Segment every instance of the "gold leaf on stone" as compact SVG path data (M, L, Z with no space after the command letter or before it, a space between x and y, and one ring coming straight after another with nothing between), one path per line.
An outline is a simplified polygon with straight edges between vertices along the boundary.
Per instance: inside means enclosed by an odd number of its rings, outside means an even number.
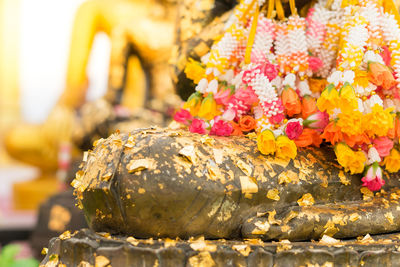
M385 218L389 221L390 224L394 224L394 217L392 213L393 212L388 212L384 214Z
M254 178L247 176L240 176L241 190L243 194L248 194L257 193L258 191L258 187L257 182Z
M280 199L279 193L278 189L274 188L276 189L272 189L268 190L267 194L267 198L277 201L281 200Z
M240 253L244 256L246 257L250 254L251 250L251 247L249 245L243 244L245 245L233 245L232 248Z
M195 239L190 239L189 242L191 243L190 246L193 250L199 251L203 251L214 252L217 250L217 246L213 244L209 244L205 241L204 236L202 236Z
M164 241L164 247L166 248L175 246L177 242L175 241L177 240L173 240L169 238L166 238Z
M71 238L71 232L67 230L68 231L63 232L59 237L61 240L65 240Z
M288 225L284 225L280 227L282 232L287 232L292 228Z
M41 255L47 255L48 251L48 248L44 247L43 248L41 252Z
M211 146L213 146L215 142L215 139L207 135L203 135L200 139L201 143L204 144Z
M106 140L102 138L101 138L99 139L95 141L94 140L93 147L95 147L101 144Z
M131 148L135 146L134 136L129 136L127 141L124 146L128 148Z
M274 210L267 213L269 214L268 218L269 225L270 223L271 225L274 224L280 225L283 222L280 220L275 219L276 211Z
M102 180L108 182L112 176L112 173L110 172L106 172L108 173L103 174L101 178Z
M332 221L330 218L324 227L325 229L326 230L322 233L325 235L332 236L338 232L339 230Z
M197 160L194 147L193 145L189 145L184 147L178 152L179 155L184 157L186 159L193 164L196 164L197 162Z
M88 151L84 151L83 153L83 157L82 161L85 162L86 162L88 158L88 153L89 155Z
M252 234L257 235L262 235L269 231L270 227L270 225L267 221L261 222L263 221L258 221L253 224L257 227L253 229Z
M325 245L335 245L340 243L341 241L332 237L327 235L322 235L324 236L320 239L319 243Z
M224 159L223 150L219 149L217 149L213 148L213 152L215 161L217 164L221 164L222 163Z
M352 222L353 222L357 221L360 217L358 213L354 213L350 214L349 220Z
M110 260L106 257L101 255L97 256L96 255L95 262L95 267L105 267L109 265L110 264Z
M347 177L343 171L344 170L340 170L338 174L340 181L343 185L347 185L346 186L351 184L350 180Z
M278 247L277 245L276 252L278 253L284 251L290 250L292 247L291 242L289 240L285 239L279 242L278 243Z
M237 164L237 165L247 176L251 176L252 172L252 169L250 165L241 160L238 160L236 164Z
M362 187L360 190L363 195L363 199L364 201L369 200L373 197L374 197L374 193L371 191L366 187Z
M287 216L285 218L283 222L285 223L283 224L286 224L293 219L298 216L298 212L291 210Z
M127 165L128 172L131 173L144 170L147 169L154 169L155 167L155 163L154 159L144 158L145 159L141 159L131 160Z
M143 188L139 188L138 191L139 194L143 194L147 191Z
M139 243L139 241L133 237L129 237L125 240L128 242L132 244L133 246L137 246Z
M94 266L89 263L90 262L85 261L81 261L78 265L78 267L92 267Z
M189 261L189 266L198 267L211 267L216 266L216 264L212 258L210 253L207 251L203 251L196 255L190 257L188 261Z
M289 183L293 183L297 184L299 181L299 179L298 174L290 170L288 171L283 172L278 176L278 180L279 184L283 184L284 183L288 184Z
M313 196L309 193L307 193L303 195L297 202L299 206L312 206L315 202Z

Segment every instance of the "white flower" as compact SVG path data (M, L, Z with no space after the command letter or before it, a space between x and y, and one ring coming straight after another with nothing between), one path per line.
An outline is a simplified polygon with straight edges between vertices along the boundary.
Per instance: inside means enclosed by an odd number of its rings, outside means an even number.
M218 81L215 79L214 79L208 83L208 87L206 88L206 92L216 94L218 90Z
M201 93L205 93L205 91L208 85L208 80L206 78L202 78L199 82L198 85L197 85L195 90Z
M365 112L364 111L364 107L362 99L358 98L357 100L358 104L358 108L361 113Z
M291 87L292 88L294 88L295 87L296 75L292 73L288 73L290 74L287 74L285 78L284 77L283 85L287 85Z
M228 83L232 83L232 81L234 77L234 73L232 69L228 69L224 74L220 75L220 80L227 81Z
M343 72L342 79L343 83L348 82L351 84L355 81L354 80L355 75L354 71L350 70L347 70Z
M272 130L273 133L275 137L276 138L284 134L284 133L283 129L280 128Z
M298 88L300 92L300 95L303 96L307 95L311 95L312 93L309 86L308 81L309 80L303 80L298 83Z
M368 151L368 157L367 164L369 165L375 162L381 162L381 159L378 152L375 147L371 147Z
M328 77L327 81L330 83L334 84L336 87L342 79L342 72L340 71L335 71Z

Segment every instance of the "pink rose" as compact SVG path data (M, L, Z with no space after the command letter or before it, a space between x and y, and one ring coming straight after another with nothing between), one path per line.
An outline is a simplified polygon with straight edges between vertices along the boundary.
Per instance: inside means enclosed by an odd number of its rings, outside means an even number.
M384 137L379 137L373 140L374 147L375 147L378 152L380 157L382 158L387 156L389 155L391 150L393 147L393 141L387 137L386 136Z
M321 59L317 57L309 56L309 60L308 61L310 69L314 72L319 70L322 66L323 68L323 63Z
M251 106L258 101L258 98L253 89L241 87L234 95L237 100L242 101L244 105Z
M261 64L261 69L262 73L268 77L269 81L273 81L271 80L275 79L279 72L278 69L278 65L272 64L268 62L262 65Z
M363 183L362 186L366 186L369 190L374 191L380 190L381 188L385 183L385 182L382 178L382 170L380 166L379 166L377 162L376 162L371 165L372 166L367 167L367 169L364 177L361 179Z
M303 128L302 124L298 121L291 121L293 122L288 122L286 126L285 132L289 139L293 140L298 138L302 133L303 132Z
M189 125L190 122L189 121L193 119L193 118L189 111L186 110L182 108L180 110L176 112L174 116L174 120L180 123L184 124Z
M193 133L204 134L206 134L206 124L203 120L195 118L192 122L189 128L189 131Z
M382 46L383 50L380 55L381 55L382 58L385 64L385 65L390 66L391 58L391 54L387 46Z
M214 98L216 102L218 105L222 105L226 106L227 105L229 100L231 96L231 90L230 88L226 88L217 92L214 96Z
M233 125L232 127L231 123L222 120L219 120L215 121L211 129L210 133L211 135L226 136L230 136L233 130Z
M285 117L283 113L279 113L275 115L274 115L269 118L269 121L273 124L278 124L283 121Z
M322 132L329 122L329 115L325 112L317 111L317 112L309 116L303 123L304 126L310 128L315 129L318 131Z

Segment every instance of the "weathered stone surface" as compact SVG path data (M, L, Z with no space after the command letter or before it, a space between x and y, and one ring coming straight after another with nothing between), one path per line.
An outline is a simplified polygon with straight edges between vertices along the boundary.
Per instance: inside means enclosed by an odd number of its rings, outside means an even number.
M54 266L55 262L66 264L66 266L92 266L101 262L109 264L100 266L172 266L176 267L183 266L258 266L262 267L313 266L361 266L365 267L388 266L400 266L399 258L400 234L395 234L376 236L369 241L360 241L354 240L342 241L329 245L318 242L294 242L290 243L276 242L265 243L260 240L234 241L193 239L187 241L166 239L135 239L131 237L113 236L103 233L95 233L87 228L74 234L68 239L53 238L50 242L48 254L43 260L41 264L45 266Z
M202 235L210 239L260 238L264 240L303 240L318 239L324 234L340 238L354 237L367 234L379 234L400 231L400 210L398 202L400 194L397 188L400 184L398 175L386 176L385 191L374 195L370 192L361 193L360 176L346 174L335 161L331 147L298 151L298 157L293 161L287 162L259 154L255 141L245 137L237 138L208 137L190 133L186 131L151 128L127 134L115 134L105 140L100 140L90 154L83 171L78 173L74 184L90 226L93 230L132 235L138 238L160 237L181 238ZM308 199L310 205L298 199Z

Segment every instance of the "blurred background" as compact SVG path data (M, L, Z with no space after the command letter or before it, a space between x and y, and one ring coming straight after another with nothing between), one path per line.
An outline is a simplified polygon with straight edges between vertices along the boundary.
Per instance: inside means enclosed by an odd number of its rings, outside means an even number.
M175 95L170 76L168 61L173 47L176 15L174 1L152 0L147 1L121 0L0 0L0 220L0 266L5 266L1 259L17 256L27 258L33 255L40 258L40 249L47 244L50 237L58 235L67 229L85 227L83 216L75 206L70 183L79 167L84 151L90 148L94 140L105 137L117 130L127 131L156 124L162 126L168 123L169 116L180 103L180 98ZM5 246L17 242L23 246L13 246ZM28 245L28 239L33 244L31 249Z

